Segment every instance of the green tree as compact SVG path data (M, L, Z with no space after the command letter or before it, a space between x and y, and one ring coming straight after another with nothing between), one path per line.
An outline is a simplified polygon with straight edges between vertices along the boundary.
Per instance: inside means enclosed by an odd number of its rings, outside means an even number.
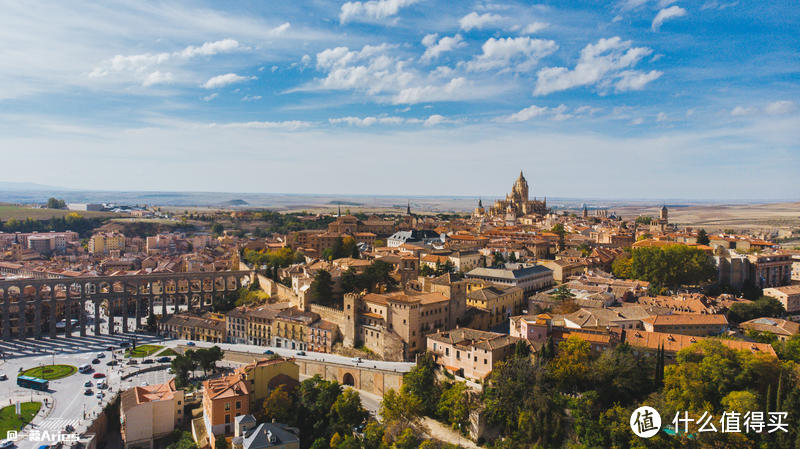
M580 390L581 387L587 383L589 377L591 360L591 351L590 344L585 340L578 337L572 336L560 343L555 357L548 366L548 370L550 375L562 391L573 392Z
M552 296L556 299L561 302L572 299L576 296L570 291L568 286L562 283L555 291Z
M197 449L197 446L193 439L192 435L190 432L178 430L176 429L165 438L163 442L165 445L166 449Z
M368 423L365 428L363 441L364 449L381 449L383 446L383 442L385 431L384 427L378 422L373 420Z
M465 429L469 422L469 414L471 409L472 403L468 388L465 382L448 382L442 386L442 392L437 407L437 416L449 423L455 428L460 429Z
M381 402L380 413L385 423L396 423L399 425L404 426L414 422L421 416L423 406L419 398L390 389L385 393Z
M296 422L293 413L295 407L293 398L285 389L283 385L278 385L265 399L263 403L263 412L264 418L268 421L274 420L278 422L291 425Z
M311 284L310 289L311 296L316 300L323 303L328 303L332 301L333 297L333 285L332 278L329 272L321 269L316 274L314 280Z
M403 383L401 387L401 393L409 396L413 398L421 404L421 413L430 416L434 414L439 400L440 392L436 380L436 363L431 353L426 352L418 356L416 365L407 373L403 377Z
M420 441L415 432L410 428L405 428L402 432L396 439L390 448L395 449L417 449L420 443Z
M216 436L214 448L217 449L229 449L230 447L224 435L221 434Z
M364 423L370 415L362 406L359 393L351 389L346 389L338 396L332 405L329 414L331 429L342 434L351 434L354 428Z
M735 323L739 323L761 317L780 317L785 315L785 310L781 302L774 297L766 296L762 296L755 301L749 303L745 302L738 302L733 304L730 308L727 315L728 320Z
M215 222L213 224L212 222L210 229L212 233L213 234L218 236L223 234L224 230L224 226L221 223Z
M66 204L64 200L62 199L57 199L53 197L51 197L47 200L46 207L49 209L66 209Z
M189 350L184 354L179 354L172 359L171 363L171 367L176 377L176 382L177 386L182 387L187 385L189 374L197 368L197 364L193 357L193 350Z
M705 230L706 229L701 229L698 232L696 243L700 245L707 245L711 242L710 241L709 237Z

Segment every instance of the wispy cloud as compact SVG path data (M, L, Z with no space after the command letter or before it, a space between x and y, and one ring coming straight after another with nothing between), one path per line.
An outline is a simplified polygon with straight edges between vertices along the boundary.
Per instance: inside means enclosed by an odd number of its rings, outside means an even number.
M661 9L654 18L652 22L651 27L653 31L658 31L664 22L668 20L680 17L687 15L687 11L685 9L675 5L667 8Z
M343 24L349 21L356 21L364 19L383 19L397 14L401 8L409 6L417 2L419 0L372 0L364 2L358 1L344 3L341 7L339 18L341 23Z
M460 34L457 34L451 37L445 36L437 40L439 34L428 34L422 39L422 43L426 48L426 49L421 58L422 61L429 61L438 58L441 54L467 45Z
M209 89L213 89L223 87L232 84L256 79L256 76L241 76L234 73L228 73L221 75L215 76L206 81L203 85L204 88Z
M558 47L553 40L534 39L527 37L518 37L516 38L489 38L482 46L482 53L466 64L469 70L483 70L512 68L516 70L528 70L536 65L540 59L553 53Z

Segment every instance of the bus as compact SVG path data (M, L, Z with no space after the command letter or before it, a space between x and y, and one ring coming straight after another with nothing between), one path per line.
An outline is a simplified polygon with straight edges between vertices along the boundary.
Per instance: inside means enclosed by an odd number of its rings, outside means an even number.
M45 391L49 389L49 381L44 379L22 375L17 377L17 385L25 388L29 388L42 391Z

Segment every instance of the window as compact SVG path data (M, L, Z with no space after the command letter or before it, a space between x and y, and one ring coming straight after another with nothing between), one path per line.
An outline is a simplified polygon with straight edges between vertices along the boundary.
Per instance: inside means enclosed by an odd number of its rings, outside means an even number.
M227 402L225 404L225 410L228 411L230 410L230 404L231 403Z
M236 408L238 411L241 407L241 403L240 401L236 401Z

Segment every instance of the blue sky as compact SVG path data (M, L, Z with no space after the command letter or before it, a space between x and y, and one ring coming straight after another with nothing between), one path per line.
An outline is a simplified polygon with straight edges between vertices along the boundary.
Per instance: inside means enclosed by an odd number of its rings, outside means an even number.
M521 168L538 196L593 198L798 199L800 193L800 13L796 1L645 0L548 2L403 0L264 2L38 2L0 1L0 145L4 181L29 182L84 189L165 190L420 195L497 195L505 193Z

